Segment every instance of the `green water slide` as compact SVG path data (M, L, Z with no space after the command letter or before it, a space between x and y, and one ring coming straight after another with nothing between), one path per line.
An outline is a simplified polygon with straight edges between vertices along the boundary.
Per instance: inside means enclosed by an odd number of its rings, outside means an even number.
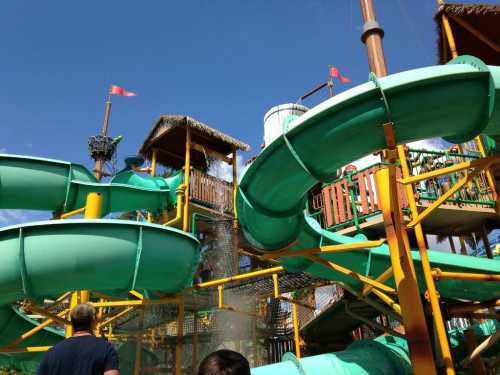
M308 192L317 182L327 182L335 179L337 169L357 159L386 147L382 124L393 121L397 143L401 144L428 138L441 137L457 143L466 141L481 133L494 137L500 134L500 67L487 66L474 57L463 56L446 65L417 69L376 79L341 93L312 109L297 119L294 127L265 148L242 176L237 196L237 206L240 223L247 239L256 247L268 252L289 246L293 250L331 244L343 244L363 241L365 236L349 237L323 230L315 220L307 215L306 202ZM254 369L251 374L350 374L362 375L411 373L405 340L395 339L391 344L381 339L371 344L357 344L342 352L295 360L286 357L282 363ZM320 256L364 275L376 277L391 265L388 247L384 245L377 248L351 252L325 254ZM500 273L500 261L433 251L429 251L431 266L447 271L486 273ZM442 297L482 300L500 298L500 283L439 280L436 285ZM281 262L289 271L302 271L321 277L346 283L358 291L362 284L348 277L302 257L281 258ZM425 290L418 251L412 251L421 290Z
M390 120L394 122L396 140L400 144L433 137L442 137L458 142L466 141L480 133L495 135L500 134L500 68L485 65L473 57L461 57L449 65L428 67L392 75L360 85L335 96L312 109L297 119L295 127L266 147L243 175L237 197L237 206L240 223L248 240L256 247L266 251L271 251L294 244L290 249L312 248L320 245L358 242L362 238L353 238L322 230L317 222L306 215L305 206L308 191L319 181L326 182L334 179L338 168L364 156L382 149L386 146L382 125ZM322 255L320 256L365 275L378 276L390 265L388 246L384 245L370 250ZM445 271L488 273L500 273L500 261L429 251L430 262ZM444 280L436 282L442 297L484 300L500 297L500 284L492 282L481 283L465 281ZM306 272L318 276L346 283L357 289L361 286L359 282L302 257L282 258L282 262L289 270ZM419 279L423 281L418 252L412 251Z
M0 346L7 344L37 324L11 303L20 299L29 298L41 301L45 298L55 297L67 291L85 289L117 294L125 294L132 289L143 291L161 291L167 293L176 293L190 285L199 259L199 243L192 235L170 227L134 221L102 219L95 220L67 219L29 223L0 229ZM172 206L175 199L175 190L180 183L180 174L169 179L142 177L128 170L120 173L108 183L99 183L89 171L81 165L45 159L11 155L0 155L0 208L19 208L60 212L67 212L84 206L87 193L95 191L103 194L103 213L143 209L154 210ZM41 355L29 353L0 355L0 366L14 366L33 373ZM42 332L23 342L23 346L51 345L62 339L63 332L46 327Z

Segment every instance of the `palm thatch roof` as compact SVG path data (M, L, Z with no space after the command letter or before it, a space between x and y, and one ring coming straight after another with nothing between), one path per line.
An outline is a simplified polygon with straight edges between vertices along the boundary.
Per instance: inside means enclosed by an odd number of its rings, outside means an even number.
M249 151L249 145L216 130L191 117L183 115L161 115L149 133L144 142L139 149L139 153L149 160L151 158L153 149L158 150L157 158L157 162L165 166L176 168L181 168L184 164L186 132L187 127L191 130L191 138L192 142L225 156L229 155L235 150ZM207 154L202 151L191 149L191 165L196 168L204 169L208 167L207 160Z
M472 55L479 58L487 64L492 65L500 65L500 5L482 4L444 4L438 11L435 17L438 33L438 49L439 63L443 64L451 59L451 55L447 40L443 30L442 15L446 14L449 20L453 35L455 40L457 51L459 55Z

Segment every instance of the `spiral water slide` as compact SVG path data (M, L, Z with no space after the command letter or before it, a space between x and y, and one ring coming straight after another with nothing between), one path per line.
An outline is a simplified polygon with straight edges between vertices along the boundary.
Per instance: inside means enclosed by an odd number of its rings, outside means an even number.
M237 197L237 209L241 226L248 240L256 247L268 252L284 248L295 250L333 244L346 244L364 240L324 231L315 220L307 215L305 208L307 193L316 183L332 181L339 168L357 159L387 147L382 125L387 122L390 113L397 143L401 144L434 137L441 137L456 143L464 142L481 133L492 136L500 135L500 67L486 65L474 57L464 56L454 60L448 65L428 67L407 71L371 81L348 90L322 103L295 120L295 127L266 147L243 174ZM364 275L375 277L382 274L391 264L388 246L383 245L363 251L321 254L320 257ZM459 255L429 250L430 265L445 271L500 274L500 261ZM447 279L435 282L441 297L482 301L500 297L500 282L477 282ZM301 256L280 258L287 270L305 272L324 278L342 282L358 290L362 287L360 282ZM324 372L317 372L316 361L306 361L300 365L290 367L307 374L326 374L341 366L331 358L321 357L321 361L332 362L331 366L320 366ZM420 258L417 250L412 252L418 279L423 280ZM253 371L260 375L278 371L285 367L276 368L271 365ZM363 363L356 374L380 373ZM422 281L419 288L425 289Z
M37 300L55 297L67 291L84 289L116 294L126 294L128 290L157 291L176 293L190 285L199 259L199 243L192 235L170 227L134 221L103 219L90 220L80 219L67 219L28 223L0 229L0 346L7 345L37 324L11 303L26 298ZM68 212L85 206L86 195L90 192L102 193L103 200L103 214L141 209L153 211L171 207L175 201L175 191L180 183L180 175L169 178L142 177L129 170L121 172L109 183L99 183L84 166L61 161L13 155L0 155L0 208L42 210L60 213ZM40 357L37 353L0 354L0 366L15 366L30 373L34 370ZM23 342L23 346L51 345L62 339L64 333L51 328L47 328Z

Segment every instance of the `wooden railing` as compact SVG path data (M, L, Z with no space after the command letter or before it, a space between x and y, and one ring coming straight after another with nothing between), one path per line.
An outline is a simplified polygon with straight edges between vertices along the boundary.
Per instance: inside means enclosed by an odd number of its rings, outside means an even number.
M338 230L350 226L358 226L371 217L380 214L377 198L375 179L375 172L383 165L378 164L357 172L349 173L330 184L323 187L321 193L314 195L311 200L312 210L317 212L319 220L323 227L334 230ZM416 175L462 162L477 159L478 155L473 153L465 154L419 150L409 150L408 161L411 167L411 174ZM446 204L459 206L494 207L495 204L492 193L489 189L484 171L446 202ZM435 201L459 180L464 177L462 171L452 174L432 179L413 185L417 204L425 204L430 201ZM404 210L408 208L407 196L402 185L398 185L398 194L401 206ZM397 167L397 177L401 178L401 170Z
M210 208L219 212L229 214L233 212L233 191L232 184L220 179L197 170L192 170L190 177L190 199L194 202Z
M358 225L375 214L380 213L378 205L375 181L375 173L380 167L380 165L375 165L356 173L350 173L323 188L321 194L316 195L312 200L313 210L323 210L323 223L326 228L338 228L353 225ZM408 208L408 203L402 187L399 187L400 204L402 208ZM398 177L402 176L400 170L398 170Z

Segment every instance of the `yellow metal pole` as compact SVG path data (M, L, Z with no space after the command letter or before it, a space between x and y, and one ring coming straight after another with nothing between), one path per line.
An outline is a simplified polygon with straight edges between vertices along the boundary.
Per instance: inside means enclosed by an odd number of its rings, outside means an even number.
M273 274L272 276L273 282L273 286L274 298L278 298L280 293L279 292L278 276L277 274Z
M301 357L300 339L299 330L299 326L297 310L297 305L294 303L292 303L292 312L293 326L294 334L295 350L295 354L297 358Z
M86 219L93 219L100 218L101 216L102 201L103 199L102 195L100 193L92 192L87 194L86 203L84 217Z
M441 17L442 17L442 24L446 37L451 53L452 58L454 58L458 57L458 54L457 50L454 36L447 16L443 10ZM439 6L444 6L445 2L443 0L439 0L437 1Z
M189 205L190 187L189 183L191 162L190 163L191 151L190 153L191 147L191 132L190 127L186 125L186 134L185 157L185 172L184 176L185 194L184 204L183 223L183 231L189 231Z
M285 269L281 266L276 266L278 267L274 267L262 270L245 273L229 277L214 280L202 283L196 284L195 283L194 287L199 289L204 288L213 287L231 282L250 279L253 278L271 275L275 273L281 272Z
M238 218L236 204L236 198L238 186L237 173L237 153L236 149L234 149L232 155L232 173L233 201L233 214L234 216L233 227L236 228L238 227Z
M491 191L493 198L497 203L497 206L499 202L498 200L499 198L496 190L496 186L495 179L492 172L490 168L487 168L485 171L489 187ZM485 158L488 157L484 144L483 140L481 136L476 136L475 141L478 147L481 157Z
M419 223L414 226L414 230L421 260L421 264L428 293L438 340L441 352L445 366L447 375L453 375L455 374L451 352L448 341L447 334L439 302L439 297L433 278L422 226ZM418 211L412 184L406 184L405 190L413 219L418 216ZM411 177L404 147L400 145L397 147L403 178Z
M134 368L134 375L140 375L141 373L141 365L142 357L141 359L142 349L142 344L143 330L144 322L145 308L141 306L140 311L138 329L136 336L136 342Z
M500 274L483 274L471 273L449 272L444 272L437 268L433 268L431 272L432 276L437 279L444 279L461 280L480 281L485 282L487 281L500 282Z
M73 292L71 296L70 303L70 305L68 315L68 320L70 320L69 316L69 312L78 304L78 292ZM71 324L70 324L66 326L66 330L65 334L66 338L71 337L73 334L73 329Z
M185 309L184 300L181 300L178 306L178 318L177 341L176 349L175 364L175 375L182 375L183 353L183 347L184 325L184 319Z
M223 308L224 307L223 294L223 285L218 285L218 306L219 308Z
M153 149L152 154L151 166L150 173L151 176L156 176L157 162L157 149ZM153 222L153 214L150 212L148 212L147 217L148 222Z
M421 300L406 232L402 224L402 214L399 204L397 192L396 171L395 166L391 165L379 170L375 174L379 204L382 210L392 266L404 323L405 330L415 375L429 375L436 374L436 369L422 302Z

